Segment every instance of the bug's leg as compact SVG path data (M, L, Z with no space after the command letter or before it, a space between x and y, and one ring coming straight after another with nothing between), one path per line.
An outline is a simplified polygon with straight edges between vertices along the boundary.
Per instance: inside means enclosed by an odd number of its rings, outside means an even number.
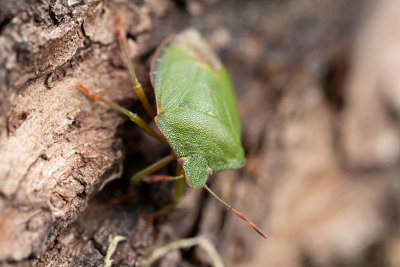
M147 175L142 178L143 181L148 182L154 182L167 181L171 181L178 180L184 178L182 175L175 176L159 175Z
M184 179L182 178L185 178L183 170L181 165L178 164L177 167L176 172L177 176L175 177L180 177L183 179L173 179L176 180L175 184L173 202L167 205L155 212L149 215L146 220L150 224L154 219L163 215L175 207L183 193L184 187Z
M118 20L118 37L121 48L123 53L123 57L128 68L132 81L134 90L142 104L148 115L152 118L155 116L152 108L151 107L142 87L142 86L138 80L135 73L132 62L129 57L129 54L128 49L126 44L125 35L123 29L123 22L121 17L119 17Z
M130 179L129 183L128 192L124 195L121 197L115 199L111 199L109 202L110 206L111 205L129 200L132 197L134 189L134 183L138 181L145 176L150 174L160 169L171 161L176 158L171 154L144 168L133 175Z
M130 179L129 187L128 190L128 194L132 195L135 183L145 176L155 172L156 171L160 169L170 162L176 158L171 154L167 156L150 165L134 174Z
M165 214L175 207L183 193L184 185L184 176L182 175L180 176L176 176L181 178L177 180L176 180L174 192L174 197L173 201L169 204L165 206L153 213L149 215L146 219L147 223L152 223L153 220Z
M129 117L129 119L139 126L141 128L147 133L153 137L159 140L164 141L165 139L158 133L151 128L138 114L134 113L119 105L115 103L91 92L85 87L81 84L79 84L78 87L80 89L85 93L91 98L94 100L102 102L114 109L120 112Z
M266 234L257 226L255 224L248 220L248 218L238 211L234 209L228 204L216 195L207 185L203 185L204 188L216 199L221 203L228 209L230 210L239 217L248 223L250 227L252 227L256 232L262 236L262 237L267 238Z

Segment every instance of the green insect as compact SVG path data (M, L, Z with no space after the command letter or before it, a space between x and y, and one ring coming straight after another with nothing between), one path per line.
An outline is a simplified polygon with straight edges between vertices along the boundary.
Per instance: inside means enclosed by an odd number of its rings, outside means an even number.
M240 140L241 135L239 118L232 86L226 70L216 56L201 37L197 31L190 29L166 39L157 50L152 60L150 74L151 82L155 91L157 110L157 115L155 116L139 82L136 77L132 64L129 58L122 26L120 19L118 34L124 57L132 79L134 89L149 116L154 117L155 123L161 134L155 131L136 114L112 102L90 92L82 85L78 86L92 99L100 101L121 112L127 116L150 135L162 141L167 141L172 149L171 154L135 174L131 179L127 197L132 196L134 183L145 176L149 180L155 181L176 180L174 201L149 217L154 218L164 214L175 206L183 192L184 180L189 187L196 189L203 187L214 197L226 207L248 223L255 230L262 236L267 238L261 229L251 222L243 215L221 199L207 187L206 182L209 176L215 172L243 167L245 161L244 152ZM178 161L178 171L176 176L149 175L175 159Z

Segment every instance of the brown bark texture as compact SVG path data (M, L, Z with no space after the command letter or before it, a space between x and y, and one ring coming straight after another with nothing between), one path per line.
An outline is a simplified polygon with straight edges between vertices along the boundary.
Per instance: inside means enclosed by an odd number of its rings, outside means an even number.
M400 198L400 27L398 22L400 6L399 1L295 0L280 1L268 0L156 0L142 1L59 0L13 1L1 0L0 19L0 266L103 266L110 236L121 235L127 239L120 243L112 257L113 266L139 266L144 257L155 248L178 239L202 235L215 245L226 266L400 266ZM242 139L247 161L243 168L214 174L209 180L209 186L236 209L241 211L269 235L265 241L203 190L187 190L175 210L149 224L145 216L172 202L173 182L137 183L132 200L109 206L109 200L123 195L132 174L168 154L169 146L152 139L117 112L88 98L75 87L80 82L95 92L133 110L150 122L133 91L117 39L117 17L123 18L130 53L137 75L153 104L154 98L148 75L151 56L162 39L187 27L196 27L219 55L230 73L235 88L242 125ZM210 266L208 255L198 248L172 252L154 266ZM170 164L158 173L174 175L175 164ZM104 180L121 175L123 176L100 189Z

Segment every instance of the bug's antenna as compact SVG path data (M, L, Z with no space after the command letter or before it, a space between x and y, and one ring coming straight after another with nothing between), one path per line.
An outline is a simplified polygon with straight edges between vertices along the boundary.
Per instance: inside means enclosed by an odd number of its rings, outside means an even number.
M133 65L129 57L128 49L126 43L125 37L123 29L123 21L121 17L118 17L118 37L119 41L123 54L123 56L127 65L132 81L134 90L142 104L148 115L152 118L154 117L154 113L145 94L144 93L141 83L139 82L137 78L134 70Z
M262 236L262 237L267 238L266 234L257 226L246 218L243 214L238 211L234 209L228 204L216 195L207 185L203 185L204 188L216 199L221 203L228 209L232 211L234 213L239 217L248 223L250 227L252 227L256 232Z

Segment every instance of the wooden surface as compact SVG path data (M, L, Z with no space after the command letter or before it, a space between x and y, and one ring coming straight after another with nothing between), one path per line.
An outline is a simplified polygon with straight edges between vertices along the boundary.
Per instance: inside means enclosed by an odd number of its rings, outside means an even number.
M123 235L128 239L119 245L113 256L114 266L138 266L143 258L154 248L180 238L202 235L214 243L226 266L398 266L399 228L400 96L399 91L400 29L397 23L399 4L393 0L377 3L373 1L319 1L315 0L267 1L219 1L215 0L177 1L162 0L140 1L56 1L32 3L21 0L1 4L0 21L0 266L103 266L110 235ZM204 191L188 189L178 207L168 215L148 225L145 220L147 215L170 202L173 187L171 183L138 183L131 202L109 206L108 201L125 193L128 176L169 153L169 147L148 137L122 116L102 105L92 101L76 89L78 82L142 115L148 120L132 90L128 73L121 59L116 34L117 16L124 18L130 51L138 76L153 102L148 75L150 56L163 38L190 26L198 28L218 53L231 75L237 96L247 160L245 168L217 174L210 179L210 187L224 199L261 226L270 238L264 241L238 218L227 211ZM208 258L201 250L195 249L183 253L175 252L158 262L158 266L208 266ZM98 193L104 179L122 172L122 179L112 182ZM162 173L173 174L175 166L171 164Z

